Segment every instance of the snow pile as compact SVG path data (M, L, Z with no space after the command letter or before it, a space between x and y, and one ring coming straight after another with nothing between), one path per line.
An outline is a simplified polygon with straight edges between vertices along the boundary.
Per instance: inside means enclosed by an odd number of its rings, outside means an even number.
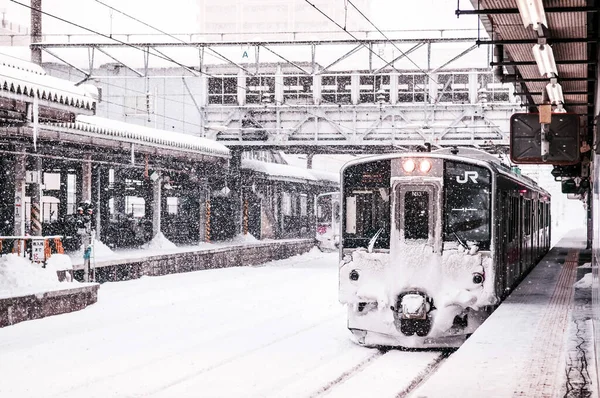
M248 233L246 234L242 234L238 235L230 241L230 242L238 244L242 244L253 243L259 241L252 234Z
M29 260L16 254L9 254L0 257L0 297L14 297L64 288L66 287L64 283L59 282L55 269L45 269L40 266L32 264Z
M116 255L109 247L99 240L95 239L93 244L91 256L95 259L101 258L106 259L115 258ZM84 254L83 244L78 251L69 254L69 256L74 263L80 263L83 258Z
M577 268L592 268L591 263L589 262L587 262Z
M69 270L73 269L72 259L66 254L60 254L56 253L51 255L46 261L46 269L50 269L55 271L64 270Z
M592 273L587 273L577 282L574 285L575 288L591 288L592 286Z
M162 232L158 232L152 240L144 245L143 246L144 249L153 250L169 250L176 249L177 246L166 238Z
M459 315L467 308L477 311L483 307L497 304L498 299L495 294L495 276L490 255L479 252L477 247L446 249L441 254L435 252L432 246L424 240L407 243L395 241L392 248L393 256L387 253L369 253L364 249L358 249L345 257L340 268L340 302L355 308L359 303L377 303L377 311L361 311L350 314L349 325L354 328L372 330L394 336L398 334L390 307L397 305L396 300L401 294L413 291L421 292L432 299L436 309L432 311L433 325L428 337L442 336L453 324L454 318Z

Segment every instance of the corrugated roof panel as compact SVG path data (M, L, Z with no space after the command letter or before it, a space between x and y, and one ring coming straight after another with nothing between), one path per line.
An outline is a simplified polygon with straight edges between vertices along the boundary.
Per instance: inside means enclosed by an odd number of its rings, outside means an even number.
M558 65L557 67L559 74L559 78L564 78L569 77L567 78L580 77L587 77L587 65Z
M587 45L584 43L557 43L552 45L553 52L556 60L583 60L587 59Z
M586 13L580 12L574 13L568 12L570 13L548 13L547 16L548 25L550 32L553 37L570 38L577 38L586 37L587 33L586 26Z

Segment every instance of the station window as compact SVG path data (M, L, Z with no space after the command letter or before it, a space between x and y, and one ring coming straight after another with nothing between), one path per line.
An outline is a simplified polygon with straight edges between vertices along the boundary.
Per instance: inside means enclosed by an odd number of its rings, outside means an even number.
M479 100L484 99L491 102L510 102L510 97L509 84L506 84L495 78L493 74L489 73L478 73L478 90Z
M439 102L454 103L469 103L469 79L467 74L438 74L438 86L440 91L438 94Z
M275 77L271 76L255 76L246 78L246 103L251 104L272 103L274 100Z
M298 76L285 76L283 79L283 94L284 102L296 104L309 104L313 102L313 85L312 87L313 80L312 76L296 75Z
M361 75L359 81L359 103L379 103L380 100L379 95L379 90L384 90L383 96L381 99L384 103L389 101L390 75Z
M321 88L322 92L322 98L323 102L337 104L352 104L351 95L351 76L347 75L326 75L322 77L322 84Z
M398 76L398 103L404 103L423 102L427 99L428 83L428 77L422 74L418 75L410 74L412 75L402 75Z
M208 104L234 105L237 104L237 77L210 77L208 80Z

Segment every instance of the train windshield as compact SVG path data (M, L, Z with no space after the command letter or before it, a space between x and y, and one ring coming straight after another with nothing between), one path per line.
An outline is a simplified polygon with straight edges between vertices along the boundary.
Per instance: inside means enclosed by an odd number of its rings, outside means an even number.
M379 249L389 249L390 233L390 160L355 165L347 168L344 172L344 198L342 202L344 218L342 216L343 228L343 247L350 248L367 247L371 239L379 232L374 248Z
M445 166L444 179L444 241L452 241L475 242L481 250L488 250L490 246L490 220L491 198L491 176L488 169L464 163L447 161Z

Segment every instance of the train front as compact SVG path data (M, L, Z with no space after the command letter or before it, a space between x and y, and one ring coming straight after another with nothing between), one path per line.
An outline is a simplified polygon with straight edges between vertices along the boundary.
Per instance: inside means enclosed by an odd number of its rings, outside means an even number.
M455 157L438 157L428 154L416 154L412 156L382 157L350 164L343 169L342 206L342 239L339 275L339 298L348 308L348 325L357 343L370 346L380 345L410 347L456 347L483 322L491 307L498 301L494 286L495 272L491 258L492 172L484 164Z

